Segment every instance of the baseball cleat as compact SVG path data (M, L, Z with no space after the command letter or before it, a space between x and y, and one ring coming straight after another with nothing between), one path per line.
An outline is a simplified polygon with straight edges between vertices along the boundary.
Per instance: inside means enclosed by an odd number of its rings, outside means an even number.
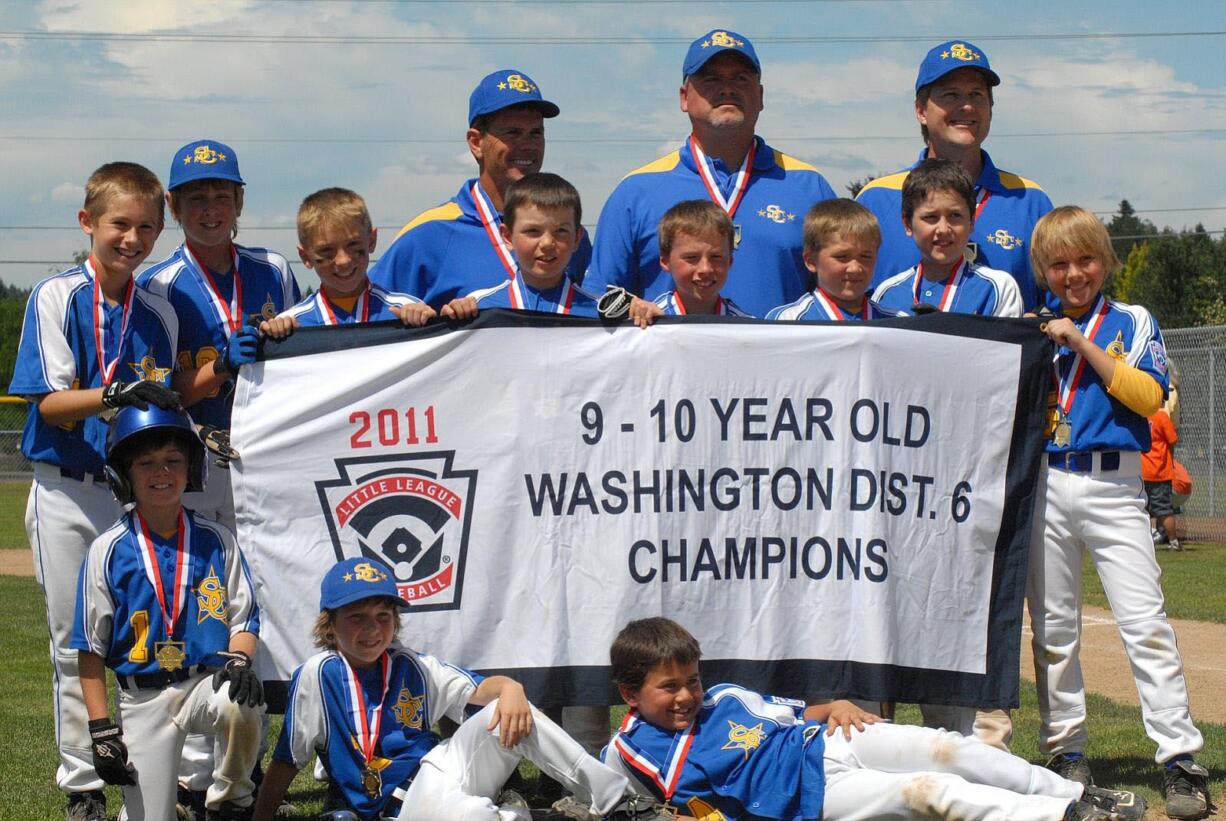
M1147 805L1144 799L1129 791L1113 790L1091 786L1086 786L1081 801L1090 804L1102 811L1113 821L1142 821L1146 811Z
M1084 755L1078 754L1059 753L1052 756L1044 766L1064 778L1088 786L1094 785L1090 767Z
M1210 808L1208 781L1208 770L1191 760L1182 760L1164 767L1162 792L1165 800L1165 808L1167 816L1173 819L1198 819L1206 816Z

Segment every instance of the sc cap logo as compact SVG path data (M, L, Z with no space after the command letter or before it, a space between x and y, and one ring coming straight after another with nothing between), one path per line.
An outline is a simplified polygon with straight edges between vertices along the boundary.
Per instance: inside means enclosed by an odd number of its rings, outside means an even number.
M184 164L188 165L194 162L196 163L209 165L224 161L227 159L226 155L218 152L208 145L196 146L194 152L184 156Z
M536 90L535 86L529 82L520 74L512 74L507 76L506 80L498 85L499 90L505 90L509 87L510 89L520 93L530 93Z
M943 52L941 56L943 60L951 57L960 61L967 62L974 62L980 60L981 56L976 52L964 44L960 43L956 43L950 46L949 51Z
M702 47L706 48L711 45L719 47L739 48L744 46L744 41L735 38L723 31L716 31L711 36L710 40L702 42Z

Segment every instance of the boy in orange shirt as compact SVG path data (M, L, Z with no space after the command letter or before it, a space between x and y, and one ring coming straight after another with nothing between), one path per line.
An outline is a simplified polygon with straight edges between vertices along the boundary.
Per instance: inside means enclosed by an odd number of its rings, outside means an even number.
M1159 530L1165 535L1169 550L1179 551L1183 549L1177 535L1175 513L1172 497L1172 481L1174 477L1174 460L1172 450L1178 440L1178 435L1171 418L1165 409L1160 409L1148 418L1151 440L1151 447L1148 452L1142 454L1141 462L1143 483L1147 498L1147 509L1151 518L1157 523Z

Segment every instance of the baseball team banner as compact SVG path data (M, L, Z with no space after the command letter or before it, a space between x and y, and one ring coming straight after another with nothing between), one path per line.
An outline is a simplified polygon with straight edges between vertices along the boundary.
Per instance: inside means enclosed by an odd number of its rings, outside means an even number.
M231 438L241 456L232 469L240 539L263 606L264 678L281 682L309 655L321 577L341 557L364 556L393 575L413 610L403 619L404 644L471 668L516 676L540 704L612 703L606 650L619 628L632 618L665 614L689 628L703 643L705 676L784 695L830 695L990 706L1017 704L1017 665L1027 542L1050 371L1050 346L1032 322L938 314L863 324L661 320L649 330L564 317L489 311L470 324L407 330L396 324L302 329L241 372Z

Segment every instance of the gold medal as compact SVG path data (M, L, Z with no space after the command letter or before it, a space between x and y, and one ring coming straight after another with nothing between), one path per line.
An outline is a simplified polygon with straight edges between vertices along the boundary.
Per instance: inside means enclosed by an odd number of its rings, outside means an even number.
M1061 412L1054 430L1053 439L1054 444L1058 447L1067 447L1071 441L1071 425L1067 416Z
M176 671L182 668L186 655L183 642L169 641L154 642L155 651L154 655L161 669L170 672Z
M361 776L361 780L363 788L367 795L372 799L380 797L382 789L382 783L380 773L369 766L363 769Z

